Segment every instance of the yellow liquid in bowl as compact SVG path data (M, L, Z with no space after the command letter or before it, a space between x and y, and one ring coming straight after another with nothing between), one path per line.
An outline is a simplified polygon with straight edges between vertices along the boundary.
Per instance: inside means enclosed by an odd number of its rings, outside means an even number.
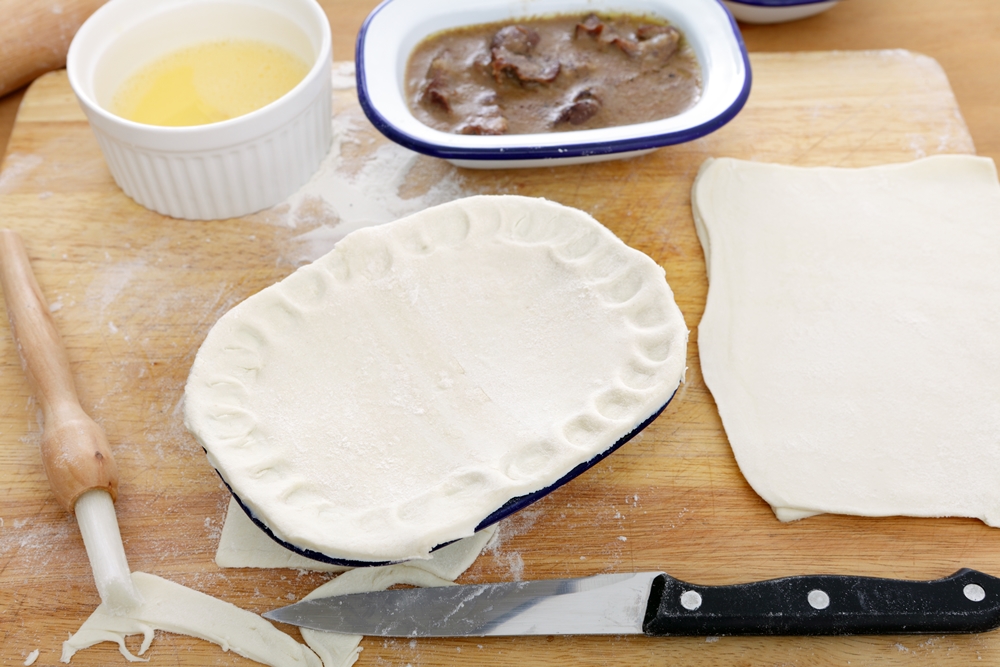
M144 66L125 81L113 97L111 112L126 119L145 124L165 126L193 126L223 121L249 113L278 99L297 85L307 74L310 66L285 49L263 42L247 40L232 40L200 44L171 53Z

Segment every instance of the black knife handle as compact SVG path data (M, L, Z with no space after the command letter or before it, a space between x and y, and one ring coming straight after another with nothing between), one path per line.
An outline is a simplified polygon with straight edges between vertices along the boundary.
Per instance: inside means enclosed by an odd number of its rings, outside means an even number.
M948 577L931 581L920 581L834 575L808 575L726 586L702 586L689 584L664 575L654 579L643 626L645 634L658 636L673 635L815 635L961 633L983 632L1000 626L1000 579L969 569L963 569Z

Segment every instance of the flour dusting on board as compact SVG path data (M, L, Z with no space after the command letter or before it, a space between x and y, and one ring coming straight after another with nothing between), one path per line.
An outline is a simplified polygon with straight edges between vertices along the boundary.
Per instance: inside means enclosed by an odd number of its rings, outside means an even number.
M494 536L485 547L484 552L490 554L497 566L506 571L500 578L506 580L519 581L523 579L525 565L523 558L519 552L509 548L509 542L518 536L531 530L543 512L541 509L528 507L519 511L497 524L498 529Z
M333 129L333 146L311 180L287 201L287 207L279 221L294 229L303 228L304 232L294 237L294 256L285 258L296 264L312 261L330 251L338 240L355 229L387 223L429 207L471 194L463 189L463 179L456 169L436 159L425 157L389 141L377 133L360 111L354 95L354 64L349 62L334 63L333 74L334 100Z
M87 303L97 303L102 314L111 304L115 302L135 276L146 268L146 261L143 257L127 261L115 262L109 262L108 267L99 273L87 289ZM116 328L112 333L117 332Z
M43 159L40 155L31 154L9 153L3 163L3 169L0 173L0 194L13 191L15 190L17 185L21 183L23 177L27 175L37 167L43 163Z

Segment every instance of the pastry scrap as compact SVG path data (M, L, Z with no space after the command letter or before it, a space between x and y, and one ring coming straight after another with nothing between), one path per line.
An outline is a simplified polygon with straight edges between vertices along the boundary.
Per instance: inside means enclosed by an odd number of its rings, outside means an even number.
M362 636L321 632L301 628L305 646L271 625L266 619L232 604L151 574L135 571L131 577L143 597L143 604L124 615L115 614L106 604L101 604L76 632L63 645L61 661L67 664L77 652L104 641L116 642L122 655L129 661L146 661L142 656L152 643L156 629L200 638L266 665L278 667L350 667L358 658ZM431 559L393 566L362 568L345 572L306 595L305 599L384 589L397 584L416 586L448 586L473 563L494 533L494 529L488 528L465 540L460 540L437 551ZM126 636L142 634L143 640L136 656L125 645ZM259 556L246 565L267 568ZM306 569L323 568L323 563L302 563ZM280 547L272 542L271 552L278 559ZM229 513L242 511L233 502Z
M122 655L130 661L144 660L130 653L125 643L125 637L142 633L143 641L138 652L140 656L149 648L157 629L182 634L210 641L250 659L274 667L323 667L320 658L306 646L299 643L258 615L226 602L151 574L133 571L132 578L144 601L125 615L116 614L102 602L76 633L63 643L61 662L68 663L76 652L104 641L116 642Z
M307 558L283 547L272 539L250 520L234 499L230 500L216 552L215 561L218 566L224 568L286 568L310 571L343 572L349 568ZM439 577L453 580L466 570L494 536L497 526L493 525L478 531L472 536L458 540L434 551L429 559L409 562L412 566L421 568Z
M705 312L697 331L701 366L742 473L782 521L824 512L873 516L899 515L976 517L993 526L1000 525L1000 311L1000 187L991 159L947 154L902 164L863 168L802 168L725 159L709 160L702 168L693 189L694 216L706 258L710 285Z
M320 632L303 628L300 632L307 645L301 644L276 628L267 620L232 604L151 574L134 572L132 578L137 590L141 591L144 602L124 615L117 614L105 604L101 604L76 632L63 645L61 661L67 664L77 652L104 641L117 642L121 654L129 661L146 661L141 657L150 646L157 630L197 637L272 667L312 666L321 667L350 667L358 658L362 636ZM430 559L404 564L348 570L308 594L305 599L384 589L397 584L416 586L448 586L472 564L496 532L495 527L489 527L468 538L454 542L436 551ZM284 550L247 519L235 501L231 501L227 513L226 526L232 526L229 532L224 528L216 559L220 567L281 567L331 571L331 567ZM125 638L139 634L144 636L136 656L126 647Z
M213 464L245 506L282 541L335 558L374 562L427 557L433 547L472 534L479 523L510 499L549 487L578 465L606 451L663 408L677 388L685 368L687 329L660 267L583 212L541 199L511 196L481 196L441 205L386 225L358 230L343 238L332 252L243 302L219 320L200 349L186 386L185 421Z

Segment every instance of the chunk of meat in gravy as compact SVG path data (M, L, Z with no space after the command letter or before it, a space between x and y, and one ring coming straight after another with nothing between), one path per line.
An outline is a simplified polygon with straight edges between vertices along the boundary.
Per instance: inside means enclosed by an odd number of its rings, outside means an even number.
M516 23L473 26L443 33L417 46L407 69L407 88L411 109L420 121L436 129L462 134L513 134L593 128L636 123L676 115L694 103L700 95L700 74L693 53L675 27L649 17L586 15L524 20Z
M469 135L501 135L507 133L507 123L506 119L499 115L494 115L484 114L472 118L459 128L459 133Z
M422 93L422 99L433 105L438 106L446 112L452 111L449 99L449 81L452 73L449 68L449 60L443 56L439 56L432 60L427 72L426 83Z
M601 104L600 100L590 89L579 92L573 99L572 103L562 108L556 120L556 124L563 123L569 123L573 125L579 125L584 123L595 115L601 109Z
M533 52L541 39L537 31L521 25L511 25L503 28L494 35L491 45L492 67L494 78L499 82L504 75L510 76L522 83L534 82L539 83L552 82L560 72L560 63L556 60Z
M497 104L497 94L493 91L485 91L478 96L477 101L478 113L468 119L463 125L458 128L458 133L469 135L499 135L506 134L508 129L507 120L503 117Z
M520 25L511 25L502 28L496 32L491 41L491 47L495 57L498 50L505 50L518 55L530 55L541 39L540 35L536 30Z
M644 66L658 67L665 63L676 53L680 43L680 32L671 26L662 26L642 25L637 29L634 36L624 36L614 35L609 38L605 37L610 43L631 57L641 59Z
M630 57L642 59L644 64L655 67L666 63L677 51L680 46L681 32L672 26L663 24L639 24L633 33L622 34L614 30L605 31L605 25L596 14L591 14L581 23L577 24L575 32L578 39L582 34L597 39L600 43L614 46Z
M603 31L604 25L596 14L589 14L582 22L577 24L575 28L575 36L578 38L583 33L595 38L600 36Z

